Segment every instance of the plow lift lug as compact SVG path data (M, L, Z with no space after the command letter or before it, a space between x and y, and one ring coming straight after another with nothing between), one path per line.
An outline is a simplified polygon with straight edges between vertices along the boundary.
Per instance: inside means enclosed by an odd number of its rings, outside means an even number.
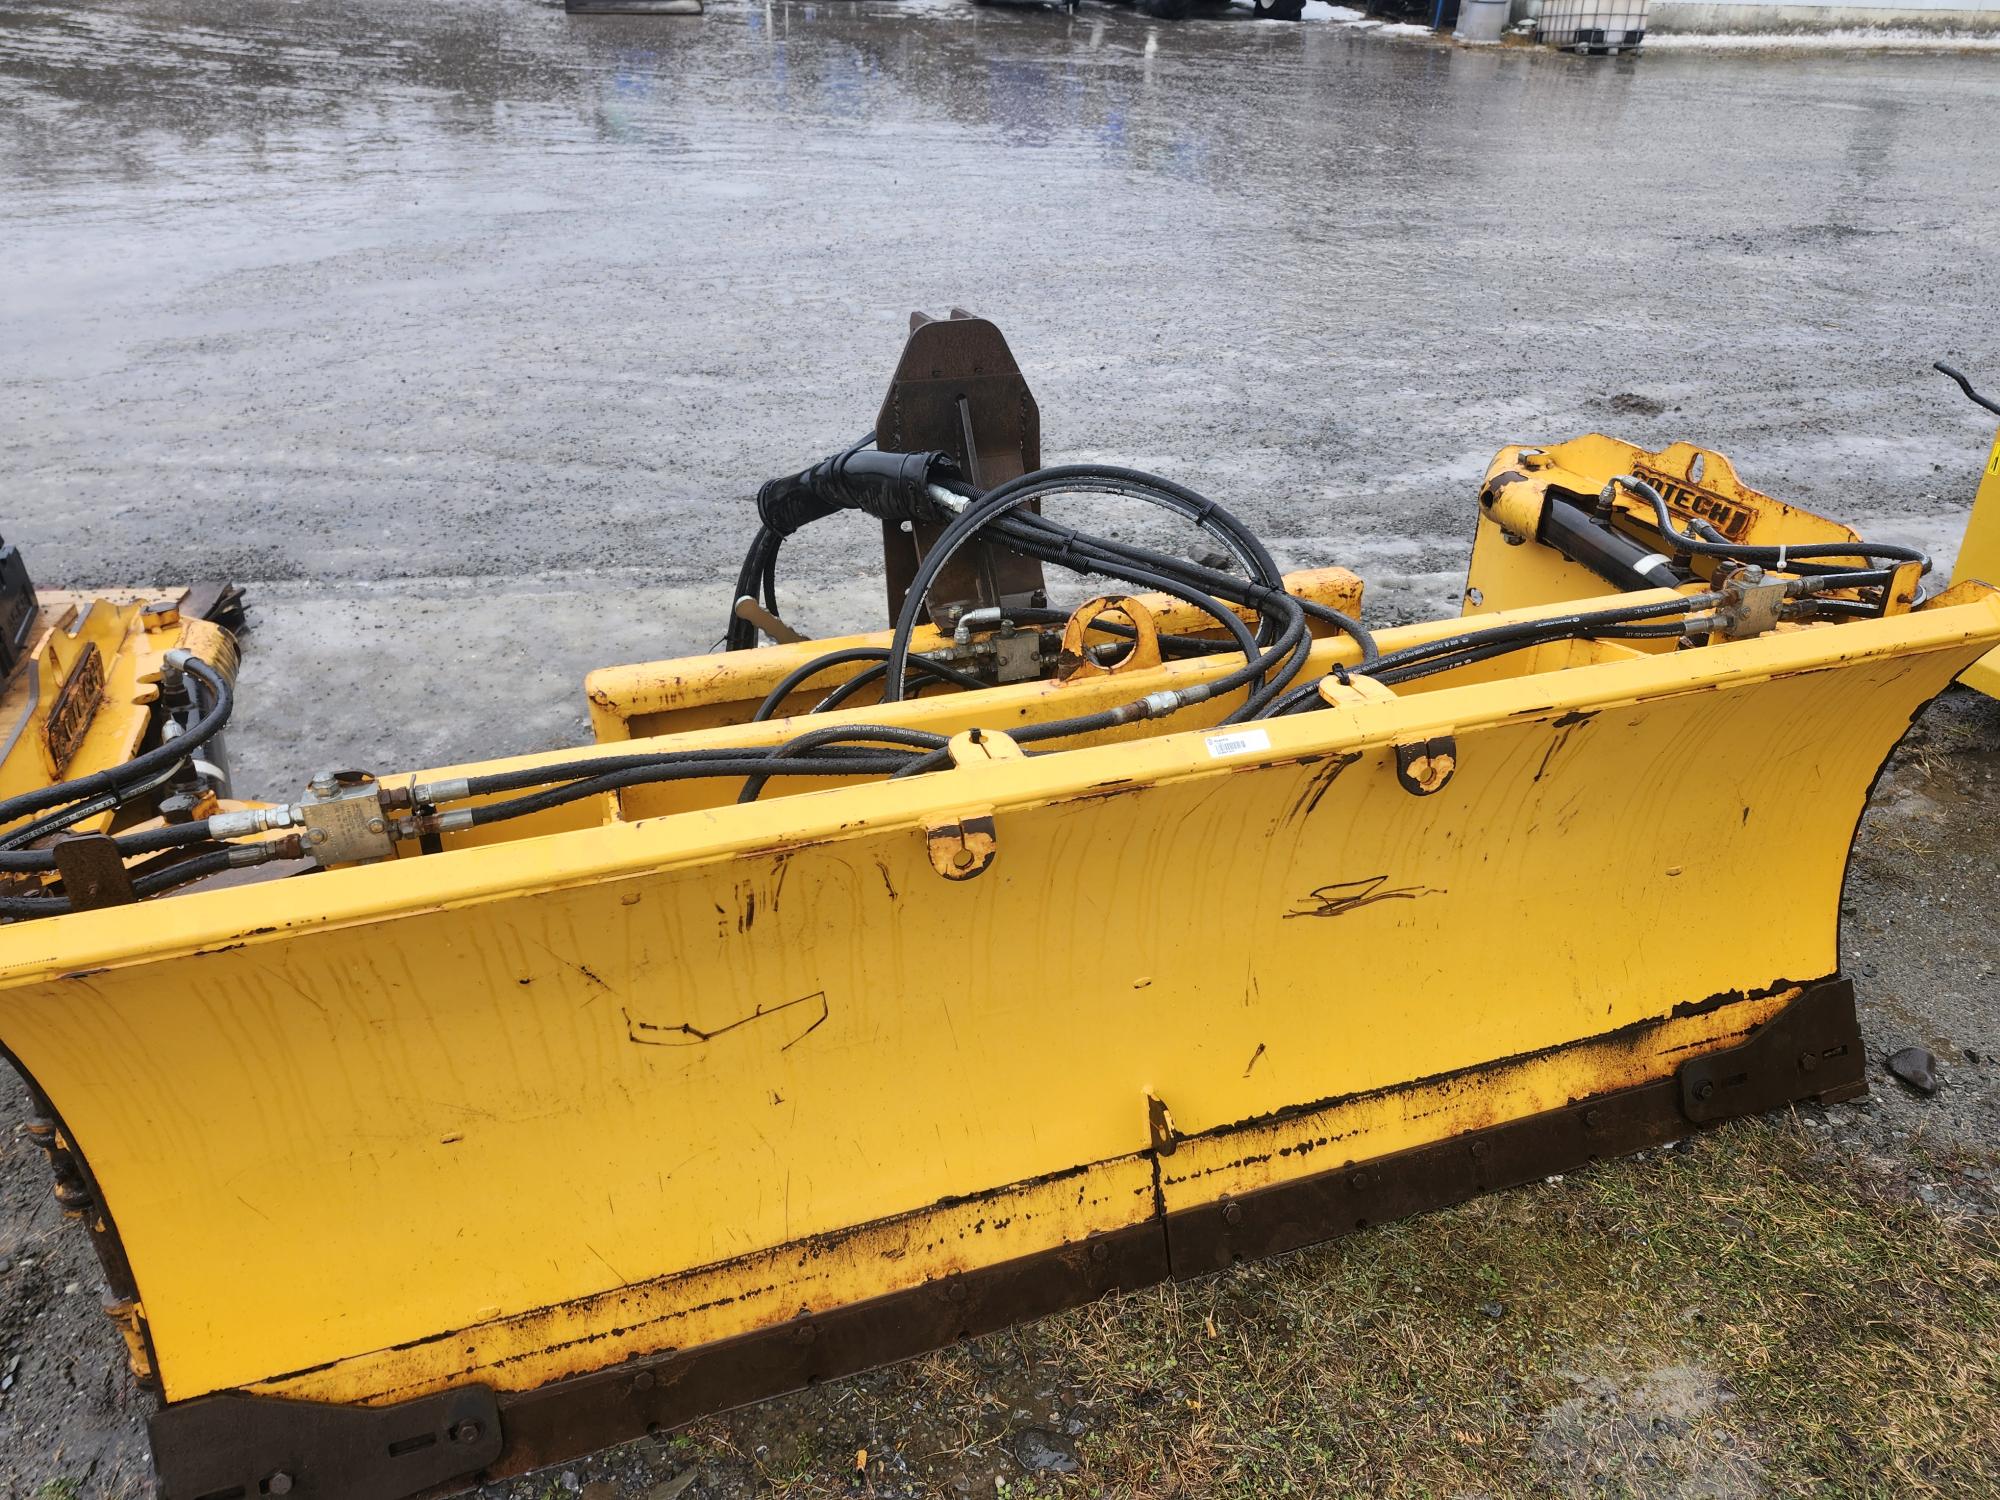
M910 333L876 422L876 445L887 451L940 451L950 454L970 481L988 489L1041 466L1039 409L999 327L958 307L942 320L912 312ZM949 630L971 609L1047 604L1042 564L1008 549L979 540L954 557L931 592L931 615L938 627ZM934 523L882 523L889 616L896 616L915 570L943 529Z

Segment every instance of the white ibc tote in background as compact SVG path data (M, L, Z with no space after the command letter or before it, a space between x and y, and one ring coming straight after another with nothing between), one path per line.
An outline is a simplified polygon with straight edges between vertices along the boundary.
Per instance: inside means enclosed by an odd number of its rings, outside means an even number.
M1544 0L1537 24L1537 40L1559 48L1614 51L1637 47L1645 35L1649 0Z

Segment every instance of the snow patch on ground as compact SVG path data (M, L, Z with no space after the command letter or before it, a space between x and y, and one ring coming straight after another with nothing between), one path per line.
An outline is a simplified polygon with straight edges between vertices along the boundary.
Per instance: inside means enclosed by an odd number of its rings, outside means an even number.
M2000 51L2000 34L1921 30L1906 28L1843 28L1820 32L1719 34L1649 33L1643 44L1643 50L1827 50Z
M974 8L963 0L895 0L889 8L900 14L950 15L968 17L975 13Z
M1413 23L1386 22L1367 17L1361 13L1349 11L1344 7L1326 6L1326 10L1340 12L1332 18L1354 30L1367 32L1378 35L1415 36L1427 37L1439 34L1429 27ZM1315 19L1313 7L1309 3L1305 15L1305 19Z

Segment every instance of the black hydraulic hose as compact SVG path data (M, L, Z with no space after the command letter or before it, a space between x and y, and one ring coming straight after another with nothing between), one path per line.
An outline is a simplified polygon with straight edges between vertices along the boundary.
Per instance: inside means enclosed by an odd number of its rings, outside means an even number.
M2000 415L2000 404L1984 396L1974 389L1968 377L1956 368L1939 361L1933 364L1934 369L1956 382L1964 394L1977 405L1996 415Z
M120 793L105 793L84 802L69 805L22 825L0 839L0 854L17 852L89 818L116 808L125 800L155 789L171 780L178 770L179 766L169 766L142 783L125 788Z
M774 716L784 700L811 678L833 667L859 661L881 662L887 660L886 648L857 647L833 651L805 663L786 675L766 696L751 716L750 722L762 722Z
M886 662L878 662L836 686L815 703L808 711L808 715L817 715L834 710L856 693L886 677L887 669Z
M1158 475L1114 465L1074 464L1050 467L1024 474L976 497L982 503L1021 493L1093 492L1119 494L1174 510L1224 544L1253 579L1260 578L1268 582L1281 581L1280 569L1260 538L1229 511L1192 489ZM1045 521L1037 515L1030 524Z
M1140 716L1134 704L1064 719L1024 725L1004 732L1017 744L1024 746L1048 739L1065 738L1096 732L1132 722ZM939 749L915 758L893 773L891 780L919 775L950 765L949 749Z
M768 526L760 524L748 550L731 599L730 612L724 635L725 647L731 651L755 648L757 637L757 625L737 614L736 606L744 598L762 598L767 609L776 615L775 588L775 564L782 537Z
M1475 663L1515 653L1560 639L1575 639L1575 634L1537 640L1501 642L1463 650L1383 672L1378 679L1388 685L1399 685ZM1706 620L1684 620L1661 626L1609 626L1583 633L1592 638L1614 639L1635 638L1663 638L1709 629Z
M484 804L469 809L473 826L481 826L547 810L596 795L637 785L709 777L733 778L757 775L886 776L903 766L908 755L887 753L780 761L768 756L742 756L732 761L705 762L698 765L640 767L552 787L509 801Z
M594 757L492 773L466 778L465 790L446 799L452 801L533 787L551 786L606 774L653 769L671 770L734 762L771 753L767 750L739 745L704 749ZM851 730L867 726L845 726Z
M1775 545L1753 545L1714 541L1677 530L1666 501L1654 487L1633 475L1615 476L1605 487L1606 498L1617 487L1623 487L1653 507L1657 526L1662 535L1684 552L1785 568L1791 560L1806 561L1817 558L1863 557L1892 559L1899 562L1918 562L1926 573L1932 567L1928 556L1919 550L1894 544L1867 542L1863 540Z
M1488 646L1504 646L1506 650L1524 649L1553 640L1611 632L1623 626L1669 614L1683 614L1711 607L1722 600L1719 594L1703 593L1647 604L1579 612L1458 633L1384 653L1365 668L1367 674L1387 683L1406 679L1393 675L1405 666ZM1271 713L1288 715L1317 705L1318 681L1294 689L1272 706ZM1365 669L1359 664L1338 670L1360 672ZM1679 633L1685 622L1676 622L1672 633Z
M134 876L132 882L134 895L140 897L153 895L193 880L220 873L232 868L232 850L220 849L198 854L169 866L145 871ZM69 914L73 908L67 897L42 896L38 897L0 897L0 918L24 919Z
M724 640L730 650L755 646L756 626L736 615L735 606L744 597L761 597L766 608L776 615L775 566L783 539L814 521L843 510L858 510L889 523L941 519L945 512L931 494L932 485L950 481L957 471L954 459L942 451L908 453L865 450L876 440L873 430L843 450L799 472L768 481L758 489L757 501L760 523L740 572Z
M956 550L1001 515L1025 505L1076 476L1096 479L1101 472L1084 465L1038 471L984 493L948 524L920 564L909 585L893 634L885 701L894 701L900 695L901 667L909 653L909 644L931 584ZM1136 581L1196 604L1237 635L1246 654L1255 655L1256 647L1241 619L1221 604L1163 575L1148 575L1143 569L1120 570L1129 581ZM1043 559L1062 561L1059 548L1056 557ZM1180 506L1161 501L1173 510ZM1235 539L1224 536L1226 544Z
M1040 560L1141 585L1192 605L1215 619L1234 639L1234 649L1252 656L1261 655L1259 642L1248 626L1226 603L1182 581L1179 577L1122 562L1099 558L1083 547L1050 546L1031 534L1007 537L1009 547ZM936 557L943 546L943 537L929 556Z
M68 781L59 782L0 801L0 826L57 806L110 797L113 805L136 785L183 762L224 727L233 706L233 694L226 676L190 653L180 665L207 692L209 704L187 731L117 766ZM0 839L0 848L15 847L37 835L23 828Z
M1437 638L1381 655L1369 672L1375 677L1400 665L1468 647L1506 640L1524 640L1529 643L1589 633L1593 628L1707 609L1723 601L1717 593L1700 593L1658 602L1593 611L1582 611Z
M784 700L811 678L832 667L858 661L886 662L889 654L885 647L854 647L831 652L803 665L786 676L766 697L751 717L750 722L764 722L773 717ZM988 685L980 678L924 656L911 657L910 666L920 673L967 688L982 689ZM838 687L852 691L861 680L859 676ZM829 705L823 700L812 712L824 711Z
M1055 560L1080 571L1094 571L1127 578L1136 569L1172 577L1207 594L1241 605L1259 606L1285 595L1281 574L1261 575L1253 571L1248 579L1134 544L1081 532L1016 506L997 511L989 523L994 533L1019 551L1038 547ZM1101 487L1108 492L1135 498L1150 498L1193 520L1190 506L1172 495L1160 499L1123 484ZM1226 544L1233 539L1228 529L1218 529L1227 513L1211 506L1199 524ZM1275 630L1272 620L1262 619L1259 630L1266 635ZM1098 487L1080 486L1085 492Z
M990 530L1012 550L1086 574L1094 574L1159 589L1215 615L1215 603L1246 605L1256 598L1265 601L1255 632L1220 621L1237 641L1236 650L1266 645L1279 632L1286 605L1281 602L1281 593L1247 585L1232 575L1214 572L1198 578L1196 566L1067 530L1016 526L1014 516L995 521Z
M1136 499L1174 511L1222 543L1252 579L1282 588L1282 575L1259 537L1224 508L1173 480L1111 465L1068 465L1032 471L980 495L962 486L951 486L979 505L999 507L1002 500L1025 494L1035 496L1052 493L1109 493ZM1089 538L1095 544L1168 572L1222 576L1178 559L1103 538ZM1075 540L1080 534L1034 513L1015 515L1018 505L1004 507L1015 527L1035 527Z
M981 495L942 532L910 585L891 649L906 648L926 591L952 549L989 526L1015 550L1082 571L1102 572L1188 599L1230 629L1246 659L1241 667L1203 686L1195 702L1255 681L1277 664L1279 691L1302 668L1310 645L1301 602L1283 590L1281 575L1261 542L1222 508L1176 485L1134 472L1072 465L1069 469L1040 471ZM1048 490L1101 489L1154 501L1193 520L1223 540L1254 575L1250 584L1229 574L1153 553L1145 556L1173 570L1171 577L1132 563L1144 550L1085 536L1019 510ZM1260 632L1274 632L1274 642L1264 650L1236 614L1183 581L1192 578L1214 586L1219 594L1260 608ZM1065 737L1091 731L1094 715L1037 726L1041 736ZM1274 694L1265 692L1230 716L1232 720L1260 711ZM1373 655L1373 639L1361 632L1363 651ZM1130 722L1129 716L1115 714L1102 723ZM899 774L916 774L920 767L914 763ZM1339 622L1348 618L1336 611L1324 611Z
M1132 544L1088 537L1090 545L1166 571L1229 602L1258 609L1262 616L1295 604L1310 617L1331 625L1358 642L1365 662L1372 660L1377 650L1371 633L1351 616L1319 602L1294 596L1284 589L1281 573L1274 586L1244 581L1201 564L1169 557ZM1026 515L1007 514L995 529L1012 544L1016 544L1010 528L1030 525L1075 538L1081 535L1031 513Z
M1132 565L1091 562L1088 558L1079 558L1074 550L1044 548L1034 541L1010 540L1009 546L1037 559L1112 577L1166 594L1194 606L1218 621L1234 639L1234 649L1254 655L1259 653L1260 644L1248 625L1222 601L1182 581L1178 577Z
M207 841L212 838L207 819L178 824L165 824L159 827L115 836L114 842L120 855L127 858ZM48 872L58 868L53 850L45 849L0 849L0 872Z
M914 729L884 725L856 726L839 725L809 731L775 747L772 753L776 758L789 759L837 744L868 743L885 743L912 746L926 752L945 751L949 742L946 736ZM738 803L754 802L769 778L767 774L759 773L748 777L737 798Z
M1159 631L1157 638L1164 654L1168 647L1188 655L1219 654L1239 649L1234 644L1209 637ZM1023 606L1005 608L1005 623L1053 625L1065 625L1073 613L1060 609ZM1127 641L1136 640L1138 633L1135 627L1118 623L1108 618L1101 617L1092 623L1090 629Z

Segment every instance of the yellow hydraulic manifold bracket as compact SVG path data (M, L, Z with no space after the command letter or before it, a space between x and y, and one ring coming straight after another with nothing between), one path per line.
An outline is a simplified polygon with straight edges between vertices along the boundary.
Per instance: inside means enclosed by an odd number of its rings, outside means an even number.
M1852 529L1747 487L1724 455L1682 441L1655 452L1600 434L1589 434L1548 448L1504 447L1489 466L1483 485L1463 609L1465 615L1486 614L1527 605L1596 598L1626 590L1550 544L1544 530L1552 496L1578 507L1598 507L1601 490L1617 475L1633 475L1655 486L1679 521L1709 523L1730 543L1766 545L1860 541ZM1623 490L1613 498L1609 519L1614 534L1650 545L1658 541L1651 508ZM1663 556L1631 558L1628 564L1656 584L1670 584ZM1672 640L1634 644L1645 650L1671 650ZM1707 559L1695 559L1696 573L1707 575Z
M1514 446L1501 450L1486 473L1463 604L1467 616L1564 599L1600 597L1620 592L1622 586L1549 544L1543 534L1551 496L1600 507L1599 492L1618 474L1633 474L1656 486L1678 522L1708 521L1729 541L1753 544L1859 541L1852 529L1747 487L1723 455L1683 442L1655 452L1593 433L1549 448ZM2000 582L2000 436L1987 456L1952 582ZM1638 539L1658 537L1649 507L1627 492L1614 498L1609 518L1612 530ZM1918 563L1898 565L1882 606L1891 615L1914 608L1922 573ZM2000 697L2000 655L1987 655L1967 668L1960 681L1991 696ZM1672 650L1672 640L1633 643L1642 650ZM1696 572L1707 573L1706 560L1694 559Z
M745 803L710 781L633 788L547 820L446 834L443 852L0 928L0 1040L54 1104L129 1259L163 1396L156 1451L316 1401L459 1443L492 1476L1166 1276L1194 1274L1803 1097L1846 1097L1861 1088L1861 1050L1835 949L1839 892L1851 832L1876 772L1919 706L2000 639L2000 597L1965 587L1909 612L1659 654L1607 640L1450 669L1391 693L1355 675L1330 711L1223 725L1229 698L1024 756L1004 731L1213 676L1215 656L1071 682L1035 681L825 715L954 735L950 768L922 778L806 782ZM776 741L797 728L771 722L606 746L602 753ZM1701 944L1719 890L1766 917ZM1446 619L1377 632L1384 653L1460 630ZM1315 642L1310 677L1358 664L1348 639ZM1023 1095L1060 1102L1021 1129ZM1561 614L1560 602L1509 610L1499 621ZM664 663L662 682L718 663Z
M237 666L237 648L230 632L206 620L181 614L177 593L133 591L107 597L84 593L41 591L38 634L25 659L0 688L0 799L43 788L59 780L83 777L124 763L138 750L151 725L162 658L172 649L186 648L233 679ZM99 832L113 817L109 810L78 820L72 832Z

